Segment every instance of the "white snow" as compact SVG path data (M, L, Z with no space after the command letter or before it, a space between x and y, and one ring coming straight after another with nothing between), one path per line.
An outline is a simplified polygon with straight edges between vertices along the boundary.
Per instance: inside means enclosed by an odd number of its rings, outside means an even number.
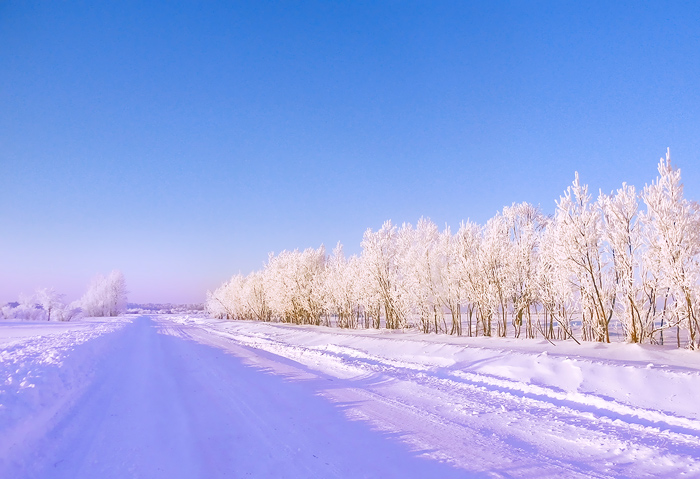
M700 477L700 353L650 346L562 342L552 345L545 341L486 338L463 338L396 331L346 330L242 321L225 321L178 315L163 315L147 318L95 321L67 324L0 323L0 477L224 477L393 477Z
M356 404L350 413L393 431L406 432L407 425L429 416L442 427L456 427L457 431L432 443L433 455L469 470L496 471L500 461L515 461L533 451L552 462L571 465L572 469L564 473L639 477L682 473L700 474L700 405L700 355L691 351L638 345L559 342L555 346L545 341L486 338L463 338L416 333L335 329L240 321L223 321L199 318L172 318L179 324L200 328L245 346L288 358L316 372L346 381L348 386L363 396L412 410L412 419L388 420L385 414L377 418L372 401ZM518 446L493 461L475 459L474 433L483 437L485 431L499 438L479 453L487 453L510 442ZM425 430L416 430L403 439L425 443L435 436L430 423ZM341 403L350 400L335 389L325 394ZM542 477L542 473L523 473L522 477Z
M6 321L0 322L0 463L7 463L11 458L12 451L42 435L47 425L58 410L70 403L93 377L92 362L96 355L102 354L108 344L95 340L108 333L115 332L129 322L126 318L95 319L87 318L76 322L24 322Z

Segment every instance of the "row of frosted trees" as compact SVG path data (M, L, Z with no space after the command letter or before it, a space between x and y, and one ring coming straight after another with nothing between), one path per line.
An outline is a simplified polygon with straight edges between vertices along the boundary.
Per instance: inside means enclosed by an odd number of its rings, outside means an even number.
M18 302L8 304L0 308L0 319L12 319L46 321L68 321L83 316L92 317L117 316L126 311L127 299L127 293L125 277L121 271L115 270L106 276L98 275L92 279L85 294L78 300L67 304L64 300L65 295L57 292L54 288L40 288L32 295L21 295Z
M692 349L700 348L700 207L684 198L679 169L671 167L669 154L659 162L657 179L640 192L626 184L610 195L601 193L595 201L577 177L558 202L554 216L544 216L536 206L525 203L508 206L484 225L464 221L454 235L448 227L441 231L428 219L398 227L387 221L378 231L366 230L360 256L345 257L341 244L329 256L323 247L271 255L263 269L244 276L238 275L208 294L207 309L213 317L336 326L343 328L418 328L425 333L438 332L460 335L535 337L610 342L611 332L619 332L627 342L663 343L665 331L680 348L682 342Z

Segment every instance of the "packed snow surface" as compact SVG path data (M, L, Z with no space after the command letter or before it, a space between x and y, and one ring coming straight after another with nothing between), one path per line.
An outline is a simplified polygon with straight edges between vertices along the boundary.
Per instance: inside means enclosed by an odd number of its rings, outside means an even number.
M404 332L343 330L241 321L225 321L174 315L36 326L23 323L0 323L0 477L60 478L101 477L256 477L260 478L395 477L700 477L700 353L648 346L559 343L552 345L545 341L454 337Z

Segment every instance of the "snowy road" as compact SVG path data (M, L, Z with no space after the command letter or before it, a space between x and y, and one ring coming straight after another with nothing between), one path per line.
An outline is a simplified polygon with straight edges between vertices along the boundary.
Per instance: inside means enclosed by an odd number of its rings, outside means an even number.
M97 375L81 395L51 421L44 437L23 448L14 447L14 456L0 473L0 477L26 478L187 478L252 477L256 478L465 477L457 471L443 464L418 458L404 445L370 429L366 423L348 420L340 410L315 395L317 387L313 384L290 382L242 364L239 358L225 354L222 350L170 335L158 334L159 327L149 318L139 318L115 336L108 355L96 366Z
M143 317L118 330L89 341L68 354L62 371L80 371L86 380L72 379L73 387L63 389L50 415L12 430L17 441L0 441L0 477L56 478L107 477L179 478L254 477L258 478L463 477L655 477L700 477L700 412L695 401L699 369L671 364L658 366L638 361L561 357L441 344L446 338L347 332L323 328L305 329L257 323ZM637 383L639 399L624 393ZM524 371L531 375L521 380L506 377ZM686 364L696 357L675 354ZM685 390L691 399L678 399Z

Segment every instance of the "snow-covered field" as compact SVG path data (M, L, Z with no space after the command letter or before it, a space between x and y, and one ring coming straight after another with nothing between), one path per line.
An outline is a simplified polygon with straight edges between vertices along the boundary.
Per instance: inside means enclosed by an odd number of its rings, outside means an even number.
M0 321L0 471L15 460L15 452L22 451L24 445L33 443L43 436L59 412L70 406L99 372L95 370L94 359L109 351L111 342L105 336L118 331L130 321L126 318L88 319L75 322L52 322ZM0 477L21 477L4 475L0 472Z
M545 341L433 336L414 333L365 330L343 330L241 321L225 321L178 315L164 315L121 320L57 324L0 323L0 405L0 477L267 477L696 477L700 477L700 353L640 345L560 342L553 346Z

